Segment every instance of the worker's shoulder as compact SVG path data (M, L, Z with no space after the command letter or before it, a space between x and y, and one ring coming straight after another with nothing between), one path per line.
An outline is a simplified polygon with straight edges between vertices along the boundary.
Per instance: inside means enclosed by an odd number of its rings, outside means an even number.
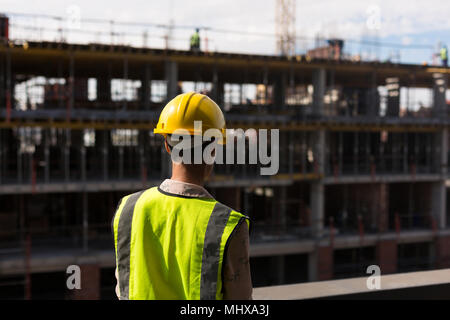
M121 198L121 201L124 201L124 199L133 199L136 203L137 201L138 200L143 199L142 195L145 193L146 196L150 195L156 191L157 187L152 187L150 188L138 191L134 193L126 195Z
M216 206L221 207L227 209L230 213L230 215L236 216L236 217L250 220L250 218L244 214L224 204L219 201L216 200Z

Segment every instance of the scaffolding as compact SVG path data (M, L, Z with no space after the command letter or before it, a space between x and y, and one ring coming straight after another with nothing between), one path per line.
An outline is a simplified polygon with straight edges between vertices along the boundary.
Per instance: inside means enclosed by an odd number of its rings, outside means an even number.
M367 62L317 58L302 56L288 57L188 51L105 44L73 44L62 41L29 41L25 43L7 40L0 43L0 202L0 231L3 243L16 247L24 232L30 232L34 247L58 246L88 252L99 249L111 250L110 222L119 199L126 194L156 185L170 174L169 159L163 147L162 138L152 133L163 105L178 93L195 90L208 94L223 108L228 128L243 128L248 153L253 129L279 129L280 168L275 176L260 176L261 164L241 165L217 164L207 187L217 199L247 214L254 220L253 243L258 256L276 257L273 267L279 271L278 282L283 282L284 254L304 254L308 256L308 276L309 280L329 278L335 268L339 276L354 274L365 264L379 259L377 252L381 236L387 235L412 243L423 240L415 232L424 232L428 242L438 241L437 231L447 229L446 181L447 177L449 121L446 98L448 69L416 65ZM414 99L410 91L419 88L424 91L428 100ZM324 260L330 265L324 276L319 266ZM29 261L24 263L25 275L33 272ZM338 254L333 265L333 251L352 249Z

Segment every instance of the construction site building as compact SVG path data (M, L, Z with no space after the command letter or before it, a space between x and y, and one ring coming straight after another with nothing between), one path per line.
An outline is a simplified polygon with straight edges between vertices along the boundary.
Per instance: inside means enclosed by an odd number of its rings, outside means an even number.
M163 139L152 132L164 103L188 88L208 94L224 111L228 128L279 129L279 171L275 176L260 175L261 164L218 164L206 187L219 201L251 217L252 223L250 247L252 276L254 287L359 276L365 276L367 265L378 264L383 274L450 267L450 235L447 198L449 120L446 97L450 69L420 65L352 61L330 57L296 56L292 57L180 51L98 44L75 44L60 42L33 42L19 43L3 38L0 47L0 297L12 298L114 298L115 262L111 223L119 199L125 195L157 185L170 175L170 160L163 147ZM66 286L68 265L80 265L82 272L82 290L68 290ZM414 108L409 89L425 89L432 104Z

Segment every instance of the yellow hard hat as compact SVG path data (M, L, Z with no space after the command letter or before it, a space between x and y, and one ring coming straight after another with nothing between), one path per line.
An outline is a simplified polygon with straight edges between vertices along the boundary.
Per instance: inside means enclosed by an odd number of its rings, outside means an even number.
M211 99L207 96L196 92L188 92L177 96L169 102L167 104L161 112L156 128L154 129L154 133L161 134L165 137L178 129L183 129L188 131L192 135L203 135L206 130L213 128L218 129L222 135L221 144L225 144L225 134L226 126L224 116L218 105ZM194 129L194 121L202 121L202 128L201 132L197 132Z

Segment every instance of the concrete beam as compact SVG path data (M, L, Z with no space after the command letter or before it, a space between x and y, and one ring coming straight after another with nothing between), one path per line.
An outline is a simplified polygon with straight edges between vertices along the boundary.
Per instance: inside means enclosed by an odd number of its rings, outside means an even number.
M167 60L165 63L165 79L167 82L167 100L170 100L174 98L178 93L178 67L177 62L171 60Z
M322 180L325 185L350 184L369 183L386 183L409 182L430 182L442 180L440 174L418 174L414 175L407 173L409 174L378 174L374 176L361 174L362 175L344 175L337 177L339 178L328 176L330 177L326 177Z
M367 287L367 277L354 278L348 279L286 285L255 288L253 292L253 299L258 300L295 300L336 297L355 294L365 294L385 292L395 290L390 295L402 300L402 296L399 290L404 289L411 289L420 287L424 288L428 288L432 286L439 286L445 284L450 284L449 269L444 270L416 272L390 275L382 275L380 279L381 290L372 290ZM430 298L427 294L425 290L422 290L422 299ZM448 294L440 297L447 298ZM402 293L407 293L403 290ZM370 297L369 295L364 297Z

